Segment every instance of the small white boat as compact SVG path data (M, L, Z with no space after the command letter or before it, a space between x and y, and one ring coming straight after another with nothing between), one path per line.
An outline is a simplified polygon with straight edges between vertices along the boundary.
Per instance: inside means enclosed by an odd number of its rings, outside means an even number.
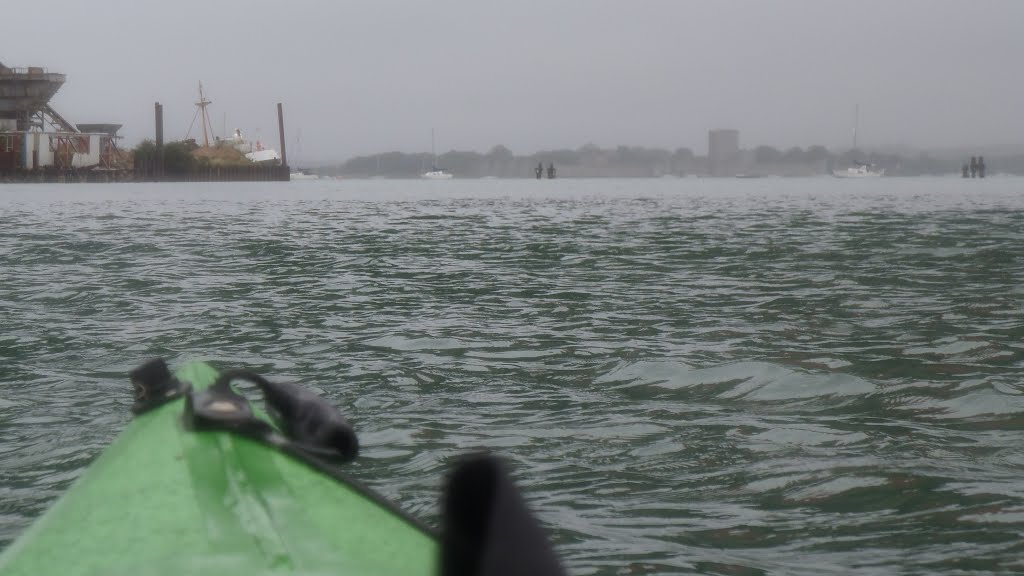
M876 170L873 165L858 163L857 165L841 170L832 170L833 176L840 178L874 178L884 176L884 169Z
M833 170L832 175L839 178L876 178L884 175L884 169L879 170L875 169L874 165L869 163L854 161L854 166L841 170ZM853 131L853 145L852 152L856 153L857 149L857 138L859 126L859 104L855 108L855 119Z
M306 169L296 166L292 172L290 172L290 181L311 180L319 180L320 176ZM302 152L302 145L301 138L302 137L301 128L297 131L296 140L296 153L295 157L298 158Z
M255 163L272 161L276 162L280 162L280 156L276 150L268 149L259 149L245 154L246 158Z
M434 133L433 128L431 133L432 137L432 150L433 164L431 170L420 175L422 179L443 180L452 179L454 175L437 167L437 157L435 148Z
M420 177L424 179L441 180L453 179L453 175L443 170L438 169L434 168L436 169L423 173Z
M302 169L299 169L295 172L290 172L290 180L316 180L320 179L320 175L312 174L308 173Z
M255 163L266 162L272 161L277 163L281 159L279 154L276 150L264 148L258 139L254 145L248 144L249 151L245 153L246 158ZM241 152L246 145L241 136L240 130L236 130L234 138L231 141Z

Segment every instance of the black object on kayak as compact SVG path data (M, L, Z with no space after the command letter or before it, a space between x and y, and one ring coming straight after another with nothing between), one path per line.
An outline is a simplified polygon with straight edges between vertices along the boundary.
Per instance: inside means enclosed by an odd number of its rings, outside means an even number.
M143 413L181 396L186 391L186 386L179 381L171 374L165 361L161 358L155 358L143 364L130 372L130 380L134 388L134 402L131 408L132 412L137 415Z
M339 411L331 404L323 398L306 389L294 384L285 382L271 382L261 378L261 382L257 382L264 394L264 398L268 412L286 435L294 441L309 445L336 450L346 462L355 459L359 453L358 439L351 426Z
M303 454L336 462L349 462L358 455L358 439L352 427L336 408L325 399L297 385L284 383L272 383L253 371L241 369L225 370L207 390L190 392L186 398L186 418L196 430L219 428L231 430L277 446L291 453ZM267 423L254 415L246 398L233 390L229 384L236 379L254 383L263 393L267 411L277 424L284 436L278 433Z
M186 422L191 429L199 431L206 430L228 430L240 433L257 440L268 441L276 445L282 442L273 440L274 430L268 423L256 417L247 399L233 390L230 385L230 378L226 379L221 377L205 390L198 391L190 389L185 398L185 408Z
M456 464L442 493L441 512L441 533L440 576L566 576L565 572L537 519L531 513L501 460L489 454L476 454L464 458Z

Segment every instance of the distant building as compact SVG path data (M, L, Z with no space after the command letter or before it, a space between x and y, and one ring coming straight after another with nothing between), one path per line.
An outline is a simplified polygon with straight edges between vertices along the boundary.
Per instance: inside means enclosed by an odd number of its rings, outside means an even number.
M739 131L732 129L709 130L708 139L708 171L712 176L721 177L730 177L738 174L740 162Z
M120 124L103 124L73 125L53 109L49 102L66 80L65 75L49 72L42 67L12 68L0 64L0 173L54 167L61 169L103 167L110 167L116 147L116 131L120 128Z

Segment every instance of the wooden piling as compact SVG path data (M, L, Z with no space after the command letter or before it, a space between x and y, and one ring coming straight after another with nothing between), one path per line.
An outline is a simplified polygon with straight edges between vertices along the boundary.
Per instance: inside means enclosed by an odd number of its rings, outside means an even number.
M281 166L288 166L286 155L285 136L283 120L283 110L282 103L278 102L277 105L279 131L281 154Z
M156 164L154 176L154 180L161 180L164 173L164 145L163 122L163 107L159 102L155 102L155 124L156 160Z

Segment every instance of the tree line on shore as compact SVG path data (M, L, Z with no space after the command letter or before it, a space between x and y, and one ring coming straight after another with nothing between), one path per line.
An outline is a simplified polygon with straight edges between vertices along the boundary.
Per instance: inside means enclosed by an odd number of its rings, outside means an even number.
M251 161L240 151L233 146L223 143L209 147L200 147L194 139L178 141L172 141L164 143L164 172L172 174L184 174L196 170L201 170L222 167L243 167L252 165ZM157 146L153 140L145 139L128 153L130 163L134 165L154 164L157 157Z
M645 177L706 175L709 171L707 156L697 156L690 148L667 149L623 146L604 148L589 144L577 149L560 149L541 151L527 155L517 155L503 145L496 146L484 154L472 151L451 151L437 156L436 165L461 177L533 177L537 164L555 164L561 177ZM807 148L793 147L785 150L765 145L743 151L734 160L737 172L789 176L807 176L827 173L834 168L848 166L855 162L868 162L886 170L886 174L896 176L941 175L959 173L964 159L947 154L935 155L924 152L905 154L852 150L833 152L823 146L815 145ZM346 177L416 177L435 165L434 158L428 153L388 152L352 158L342 163L322 167L316 170L322 175ZM992 173L1024 174L1024 155L985 156Z

